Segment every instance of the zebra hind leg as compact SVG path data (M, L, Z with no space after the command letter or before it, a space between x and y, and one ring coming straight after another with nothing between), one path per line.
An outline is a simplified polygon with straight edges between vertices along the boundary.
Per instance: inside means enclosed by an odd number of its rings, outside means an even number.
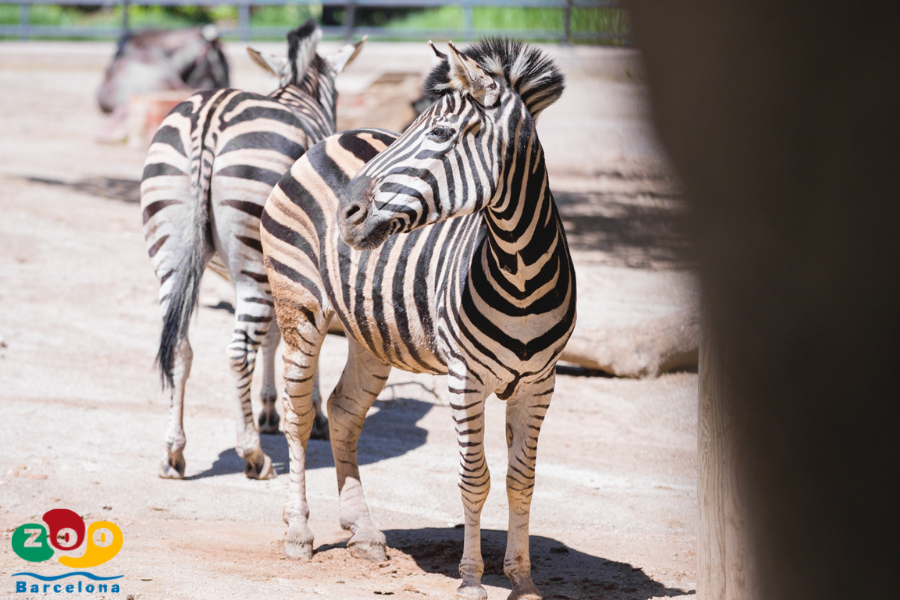
M343 374L327 404L332 448L336 467L340 500L340 525L354 534L347 544L353 557L376 561L384 560L386 539L383 534L373 523L363 493L358 464L357 445L367 412L385 385L391 367L372 356L367 350L350 338L349 356Z
M192 362L192 350L187 336L178 343L174 353L172 373L173 377L173 386L171 390L169 420L165 439L166 453L161 462L159 470L159 477L166 479L183 479L186 466L183 450L186 444L186 438L183 426L183 414L185 389Z
M322 405L318 371L317 370L314 378L313 397L313 402L316 413L311 436L312 439L325 440L330 440L329 427L329 422L322 408Z
M278 394L275 385L275 378L274 374L276 349L281 338L277 323L272 322L269 330L262 343L261 351L263 363L263 382L260 397L262 408L257 420L259 432L263 434L274 434L279 432L280 417L275 407Z
M543 597L532 581L529 545L529 530L530 508L534 489L537 446L540 429L549 406L555 383L555 368L547 376L535 382L528 394L508 400L506 413L508 456L508 467L506 483L509 511L508 541L504 562L504 571L512 583L512 591L507 600L539 600Z
M236 396L237 424L236 452L246 461L244 473L250 479L268 479L276 476L271 460L261 449L259 437L253 418L251 395L251 387L257 351L274 323L274 309L267 304L249 301L255 288L246 289L238 284L236 291L235 329L233 338L227 349Z

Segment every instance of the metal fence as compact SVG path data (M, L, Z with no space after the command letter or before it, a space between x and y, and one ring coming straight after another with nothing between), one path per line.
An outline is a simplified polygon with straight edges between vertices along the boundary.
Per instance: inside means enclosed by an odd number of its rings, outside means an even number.
M251 27L251 8L255 6L275 6L293 4L344 8L343 25L321 27L325 36L349 38L364 35L374 38L413 39L449 39L472 40L479 35L494 34L567 43L604 41L624 45L632 45L632 34L600 31L572 31L572 13L574 9L622 9L622 2L601 0L463 0L459 2L447 2L443 0L238 0L234 1L198 0L0 0L0 4L20 6L20 20L18 25L0 25L0 36L28 39L33 37L102 38L118 37L129 29L128 6L212 6L221 5L238 6L238 20L236 28L221 28L222 35L247 41L252 37L282 37L290 27ZM445 6L461 7L462 23L459 29L402 29L382 27L356 26L356 9L361 8L397 9L402 8L435 8ZM474 29L473 9L477 7L502 7L511 10L527 8L554 8L564 10L564 26L562 31L533 29L484 31ZM30 24L30 8L40 4L75 6L123 7L122 27L45 26Z

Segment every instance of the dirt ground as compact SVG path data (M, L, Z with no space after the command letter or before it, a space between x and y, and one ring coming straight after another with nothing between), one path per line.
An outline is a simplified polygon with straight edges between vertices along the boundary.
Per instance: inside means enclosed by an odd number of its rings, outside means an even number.
M91 571L103 576L122 575L122 592L106 597L213 599L228 598L451 598L456 586L462 536L462 506L456 484L457 452L444 381L395 371L363 430L359 451L368 503L389 544L388 560L374 564L351 559L337 517L337 496L332 456L327 442L310 442L308 489L317 552L310 563L283 559L281 511L287 494L287 447L282 435L262 436L280 476L270 481L247 481L234 448L234 424L224 349L230 337L232 290L213 274L205 277L191 339L195 357L186 397L187 477L183 482L157 479L168 405L153 368L159 325L156 284L143 243L137 197L143 150L92 141L102 121L93 96L112 46L107 44L0 43L0 338L0 596L18 598L11 575L26 569L49 575L66 571L61 565L28 565L10 550L11 531L52 508L71 508L90 521L111 520L124 531L125 545L116 559ZM615 379L568 368L561 376L542 431L531 525L534 580L548 599L645 599L693 594L696 581L696 373L674 373L647 380ZM595 264L614 274L683 273L686 269L671 224L673 200L657 189L660 158L647 123L644 95L630 56L583 48L555 50L571 80L567 96L538 123L551 171L551 181L570 231L577 266ZM429 65L424 45L371 44L340 84L345 127L376 113L366 90L391 98L415 93L408 79ZM492 397L488 402L486 451L495 486L483 513L485 584L491 599L505 598L510 586L501 569L507 520L502 402ZM321 359L323 391L333 388L346 357L345 339L329 335ZM272 86L232 47L236 86L263 91Z

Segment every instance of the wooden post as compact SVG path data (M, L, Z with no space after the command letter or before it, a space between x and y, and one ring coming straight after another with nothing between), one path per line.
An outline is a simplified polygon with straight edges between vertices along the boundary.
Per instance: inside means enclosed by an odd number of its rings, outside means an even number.
M573 0L567 0L564 12L564 45L572 45L571 19L573 4Z
M698 533L698 600L756 600L759 596L756 572L751 563L745 519L745 506L735 461L741 447L733 423L734 416L730 409L727 364L723 370L721 356L716 353L710 333L709 318L703 311L701 327L699 374L698 487L699 520Z

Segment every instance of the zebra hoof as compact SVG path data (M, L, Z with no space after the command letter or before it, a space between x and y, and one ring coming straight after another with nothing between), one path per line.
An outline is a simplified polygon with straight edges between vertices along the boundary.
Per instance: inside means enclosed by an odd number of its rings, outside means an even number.
M294 526L290 526L285 534L284 545L284 550L286 558L293 560L311 560L313 553L313 533L306 527Z
M531 580L526 583L518 586L514 585L511 593L507 598L507 600L543 600L543 596Z
M382 561L386 559L385 544L371 541L358 541L354 542L352 538L347 544L351 554L354 558L372 561Z
M264 411L260 413L258 420L258 432L264 434L275 434L279 433L279 429L280 417L274 409L269 412Z
M161 461L158 474L160 478L180 480L184 478L186 463L183 457L184 456L174 457L168 454Z
M324 440L326 441L330 439L328 419L324 414L317 412L315 417L311 434L311 439Z
M263 480L275 478L277 474L272 464L270 457L264 453L260 452L262 460L258 462L254 462L248 461L245 467L244 472L245 476L251 479Z
M462 584L457 590L455 596L456 600L487 600L488 596L486 590L479 584L470 585Z

